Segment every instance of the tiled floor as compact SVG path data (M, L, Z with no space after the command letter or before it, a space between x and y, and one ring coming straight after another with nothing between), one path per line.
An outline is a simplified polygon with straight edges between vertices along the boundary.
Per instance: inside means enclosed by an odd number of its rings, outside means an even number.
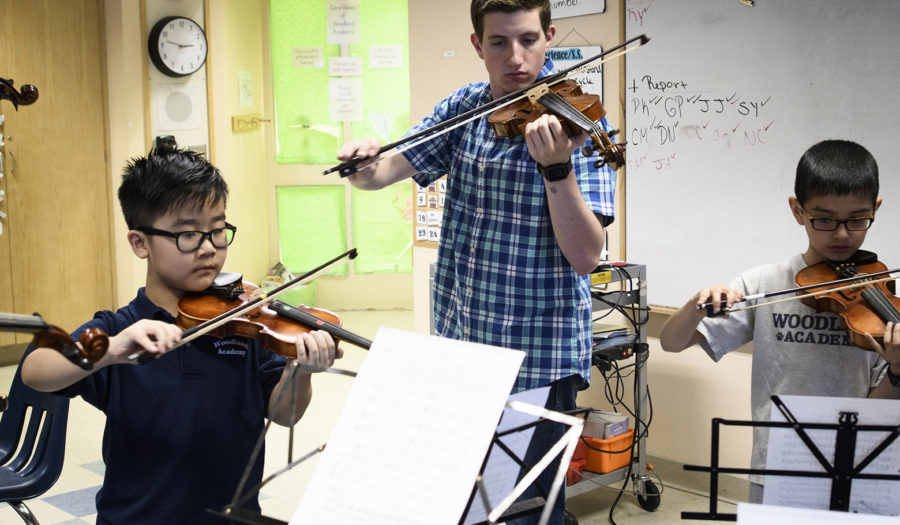
M41 497L26 503L42 525L82 525L95 523L94 494L102 481L103 464L100 460L100 449L104 415L78 398L70 406L65 466L60 479L52 489ZM316 377L314 399L306 415L295 429L294 444L294 459L326 442L352 383L352 378L335 374L321 374ZM633 494L626 492L617 504L613 517L617 524L670 523L689 523L679 518L683 510L703 512L709 509L708 498L703 494L696 494L661 480L657 483L662 491L659 508L653 512L642 510ZM264 487L261 499L264 515L288 521L293 513L316 465L316 458L312 458ZM379 325L409 330L413 328L412 311L373 312L369 311L338 312L346 328L368 338L373 338ZM618 493L616 487L599 487L594 490L569 499L567 506L582 525L607 524L609 510ZM271 473L283 467L287 461L288 429L273 426L267 437L266 473ZM350 370L357 370L365 357L365 351L345 344L345 358L335 366ZM20 517L9 507L0 503L0 524L21 523ZM0 392L6 392L11 382L15 368L0 366ZM720 502L720 512L735 512L734 503Z

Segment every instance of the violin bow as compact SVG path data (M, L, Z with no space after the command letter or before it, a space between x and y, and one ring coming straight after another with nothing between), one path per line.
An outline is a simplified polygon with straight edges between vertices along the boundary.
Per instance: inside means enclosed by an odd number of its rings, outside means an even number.
M306 283L331 266L345 258L353 259L358 255L357 250L353 248L339 255L311 270L283 284L268 292L264 292L245 304L183 331L181 340L171 349L173 350L198 338L228 322L258 307L263 303L270 301L298 286ZM141 364L145 364L165 354L142 352L128 356L132 360L136 359Z
M389 144L382 146L374 157L364 159L354 158L324 171L323 176L338 171L341 177L346 177L360 170L359 163L365 163L364 167L370 166L439 136L479 118L489 111L506 106L528 97L533 90L542 86L551 86L563 81L599 60L601 64L623 55L649 42L649 38L642 34L605 51L584 60L554 74L538 79L531 85L480 106ZM388 155L382 155L392 150Z
M764 306L798 299L806 297L861 287L897 279L889 274L900 272L900 268L896 268L878 272L839 279L831 281L781 290L772 292L760 293L747 296L735 303L735 305L752 301L773 297L790 293L796 293L828 286L845 284L846 285L817 291L801 296L800 295L767 302L744 306L726 308L720 311L720 315L733 312L752 309ZM704 309L711 313L714 302L710 301L696 307L697 310ZM888 275L880 279L869 280L874 277L878 277ZM720 304L724 304L723 300Z

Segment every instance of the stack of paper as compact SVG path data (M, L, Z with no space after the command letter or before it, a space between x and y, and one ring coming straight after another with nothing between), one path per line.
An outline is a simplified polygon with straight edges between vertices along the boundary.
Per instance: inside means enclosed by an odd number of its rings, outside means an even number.
M629 430L629 417L623 414L612 412L606 412L598 410L592 410L588 417L583 430L582 435L599 439L607 439L624 434Z

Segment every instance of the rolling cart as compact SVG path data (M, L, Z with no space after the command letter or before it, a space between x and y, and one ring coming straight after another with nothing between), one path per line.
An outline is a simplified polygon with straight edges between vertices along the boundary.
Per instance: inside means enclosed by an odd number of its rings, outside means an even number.
M598 266L591 275L593 319L597 319L616 311L625 317L628 335L601 337L595 334L592 356L592 363L595 368L592 383L597 384L601 381L618 381L622 370L632 367L634 409L629 411L634 422L632 443L627 442L619 449L631 454L631 462L624 461L625 466L602 474L585 471L581 471L581 480L566 487L566 497L572 497L593 490L600 486L623 481L622 490L630 483L639 504L644 510L653 511L659 506L661 497L659 487L647 476L646 439L652 414L647 379L646 365L649 352L646 321L648 317L646 279L646 266L641 264L615 263ZM576 525L578 519L567 513L566 525Z

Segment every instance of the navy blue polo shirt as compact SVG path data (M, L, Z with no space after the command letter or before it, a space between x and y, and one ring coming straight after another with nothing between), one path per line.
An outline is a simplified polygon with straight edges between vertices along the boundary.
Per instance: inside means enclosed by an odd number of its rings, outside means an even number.
M145 365L113 365L97 371L60 393L70 397L78 395L107 415L101 454L107 467L103 485L96 499L98 513L97 524L220 524L228 522L211 514L206 509L220 511L231 500L264 424L268 401L284 367L285 359L257 346L254 341L239 337L225 338L202 337ZM87 327L98 327L113 336L140 319L153 319L175 322L170 314L150 301L141 288L133 302L116 312L102 311L73 334L76 338ZM247 487L253 487L262 479L264 451L255 463ZM259 510L258 500L254 497L244 507Z

